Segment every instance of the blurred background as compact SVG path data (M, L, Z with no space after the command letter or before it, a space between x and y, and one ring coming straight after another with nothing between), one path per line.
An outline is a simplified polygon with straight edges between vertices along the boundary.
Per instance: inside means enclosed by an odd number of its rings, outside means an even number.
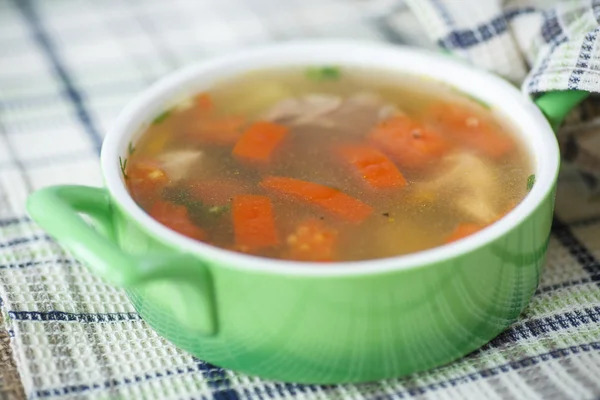
M428 43L414 19L405 16L403 3L396 0L183 0L84 1L64 0L40 1L2 1L0 5L0 98L2 102L2 122L5 133L0 160L2 164L11 164L11 157L5 150L12 147L26 170L32 186L37 187L42 180L47 185L59 180L63 170L73 174L72 166L77 165L78 181L87 182L100 179L94 160L100 148L103 135L126 102L158 78L183 65L214 55L257 44L301 38L330 37ZM46 142L57 149L51 152L39 145ZM73 135L83 129L86 135Z

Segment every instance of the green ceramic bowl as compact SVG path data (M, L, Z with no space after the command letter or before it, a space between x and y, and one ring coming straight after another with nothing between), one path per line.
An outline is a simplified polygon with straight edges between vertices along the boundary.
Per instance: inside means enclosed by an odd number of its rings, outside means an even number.
M277 380L311 383L361 382L399 376L438 366L463 356L491 340L519 316L536 289L544 263L553 214L554 193L559 165L559 152L551 125L532 101L507 82L448 57L395 46L359 42L320 41L281 44L237 53L190 66L161 80L136 98L122 113L105 139L101 159L105 188L66 186L44 188L30 196L27 206L31 217L98 275L117 286L123 287L141 316L156 331L177 346L203 360L230 369ZM128 146L160 112L174 100L207 89L213 82L258 68L289 65L332 65L382 68L419 74L451 85L485 102L514 125L534 160L536 183L524 201L505 218L465 240L419 253L379 260L315 265L259 258L227 251L189 239L155 222L136 205L126 190L119 162L128 157ZM577 99L577 95L548 100L548 115L556 122ZM84 213L94 221L93 228L79 216Z

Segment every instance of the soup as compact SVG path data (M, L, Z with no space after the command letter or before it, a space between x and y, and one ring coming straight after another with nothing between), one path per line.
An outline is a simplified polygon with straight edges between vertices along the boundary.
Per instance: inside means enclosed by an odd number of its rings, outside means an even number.
M449 243L473 234L500 219L522 200L535 181L529 155L499 115L486 105L440 83L422 77L353 68L322 67L273 69L254 72L220 83L158 115L129 149L129 156L120 163L130 195L151 217L178 233L221 248L264 257L311 262L329 262L374 259L420 251Z

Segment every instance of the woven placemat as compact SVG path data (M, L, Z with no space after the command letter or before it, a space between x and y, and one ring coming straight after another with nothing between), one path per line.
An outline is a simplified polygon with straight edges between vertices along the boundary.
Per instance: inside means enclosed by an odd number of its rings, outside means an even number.
M403 378L362 385L327 386L286 384L262 380L214 367L176 349L145 326L121 290L110 287L85 269L25 216L24 203L29 192L47 185L65 183L101 185L98 156L104 132L127 101L159 77L187 63L246 46L301 37L346 37L401 43L412 36L402 31L407 11L396 1L330 0L281 0L79 1L55 1L0 1L0 296L3 301L1 309L15 364L8 356L1 374L5 388L12 388L14 364L18 370L26 398L83 398L262 399L299 397L309 399L467 398L478 399L590 399L600 397L600 202L594 192L593 171L582 174L581 152L573 155L573 165L563 169L547 264L539 289L519 321L488 344L462 360L434 370ZM449 38L476 38L444 42L482 51L482 45L507 32L507 18L516 23L518 16L554 21L564 30L556 14L535 10L529 3L521 12L483 22L471 30L457 26L458 31L435 30ZM596 114L575 115L563 142L568 143L571 137L588 137L583 130L595 132ZM441 9L444 21L458 23L442 5L453 2L423 0L411 3L436 7L423 10L435 22ZM582 54L592 57L589 48L597 49L596 36L583 39Z

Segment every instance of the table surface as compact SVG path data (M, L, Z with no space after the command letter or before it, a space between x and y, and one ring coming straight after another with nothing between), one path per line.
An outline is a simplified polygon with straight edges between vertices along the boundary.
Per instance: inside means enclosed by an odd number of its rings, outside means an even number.
M22 399L26 398L19 376L10 346L10 338L7 331L0 328L0 394L0 399ZM0 313L0 327L3 325L2 315Z
M61 277L102 286L74 261L45 265L36 272L5 265L4 257L18 257L23 266L38 256L34 244L26 243L32 233L44 239L44 250L62 256L61 250L26 220L23 204L28 193L42 186L63 183L101 184L97 157L104 132L127 101L159 77L187 63L244 46L299 37L341 36L372 40L402 41L392 28L368 2L348 0L224 0L132 1L106 0L101 2L65 0L32 2L0 0L0 179L0 236L24 246L17 251L0 247L0 294L6 294L5 315L13 315L8 332L0 320L0 399L26 398L15 360L19 360L19 366L29 395L45 395L37 390L50 385L28 354L36 354L33 339L42 337L28 318L48 310L87 310L82 302L67 302L58 291L50 293L37 292L21 301L17 288L20 279L42 279L60 271ZM521 390L536 399L568 393L575 399L600 394L600 387L589 376L600 376L600 294L597 283L600 275L600 201L591 197L584 181L568 167L564 169L557 200L557 220L551 240L548 263L538 293L519 321L500 336L494 345L485 346L474 356L433 372L374 385L369 390L409 397L420 393L415 387L439 398L459 398L468 393L474 398L483 393L510 399L511 390ZM95 336L97 347L122 345L122 352L130 357L127 372L142 374L146 365L136 364L139 351L126 346L132 342L104 342L102 322L69 322L57 330L47 328L46 335L54 337L80 334L85 342L88 326ZM156 337L134 317L128 329L153 340L157 349L175 354L183 369L201 364L180 354ZM233 389L274 390L272 384L220 370L217 381L226 381ZM319 388L313 398L345 397L347 392L360 399L371 393L359 387ZM133 314L123 294L103 287L95 294ZM189 381L217 397L214 380L207 383L198 371ZM100 379L114 378L100 362L91 361ZM60 366L61 354L51 354L52 368ZM83 376L72 382L89 384ZM57 343L67 350L72 342ZM155 352L148 359L162 361ZM144 383L151 394L153 382Z

